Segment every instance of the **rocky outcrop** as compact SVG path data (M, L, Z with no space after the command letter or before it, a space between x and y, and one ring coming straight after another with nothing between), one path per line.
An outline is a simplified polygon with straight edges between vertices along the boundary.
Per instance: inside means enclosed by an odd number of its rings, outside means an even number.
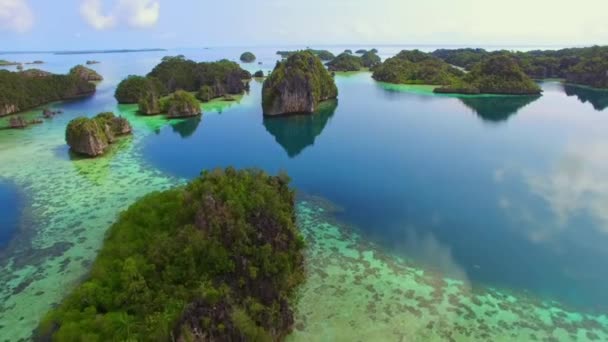
M42 78L52 76L52 73L43 70L37 69L28 69L21 72L22 75L29 78Z
M304 51L291 55L286 61L278 62L274 70L264 83L262 104L265 115L275 115L297 113L313 113L320 102L337 97L338 93L334 80L318 58L310 52Z
M166 110L168 118L180 118L191 117L196 116L201 114L200 104L196 98L191 94L187 92L179 90L174 93L168 98L163 106Z
M158 95L153 91L149 91L140 99L139 104L139 110L141 114L148 115L154 115L158 114L162 112Z
M3 116L18 112L20 111L20 108L14 104L0 104L0 116Z
M102 81L103 77L95 71L91 69L81 65L77 65L70 70L70 74L75 75L81 79L87 81L93 82Z
M23 128L27 127L28 124L27 124L26 120L19 116L14 116L9 119L9 128L15 129L18 128Z
M94 118L79 117L73 120L68 124L66 131L66 142L74 152L91 157L96 157L102 155L106 150L110 144L116 141L117 137L132 133L132 128L127 120L121 117L117 117L112 113L100 113Z

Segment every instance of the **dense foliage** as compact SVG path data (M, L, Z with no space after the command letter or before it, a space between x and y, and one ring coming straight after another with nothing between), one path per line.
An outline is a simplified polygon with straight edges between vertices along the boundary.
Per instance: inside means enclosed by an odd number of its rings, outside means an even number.
M256 56L251 52L245 52L241 54L240 59L243 62L250 63L255 61L256 60Z
M284 99L306 97L301 99L303 101L311 101L314 108L321 101L337 97L338 91L334 80L322 63L319 58L309 51L302 51L292 55L282 62L277 62L274 70L265 80L263 86L263 97L262 102L266 114L267 109L276 105L276 101L280 101Z
M361 57L346 53L342 53L335 58L331 61L327 63L327 66L330 71L348 72L349 71L358 71L363 68L363 65Z
M450 84L464 73L430 54L422 52L418 50L404 50L395 56L387 60L373 68L373 78L378 81L401 84L426 84L441 85Z
M158 97L163 96L167 94L167 90L157 78L131 75L119 83L115 91L115 97L119 103L138 103L145 95L152 94Z
M350 49L346 49L345 51L344 49L344 53L352 54L354 52Z
M369 51L362 54L361 59L363 66L367 68L371 68L375 67L380 64L381 64L381 60L377 53L372 51Z
M103 112L92 118L84 117L78 117L70 121L66 128L65 137L67 143L71 148L73 152L95 157L104 153L109 144L113 143L116 139L116 137L131 133L131 127L129 123L125 118L117 117L111 112Z
M450 85L440 88L435 89L435 92L446 93L463 93L470 94L489 93L494 94L535 95L540 94L541 90L539 86L528 76L523 72L515 60L507 55L496 55L490 57L475 65L472 70L461 78L453 80Z
M194 95L188 92L182 90L178 90L173 93L167 97L160 100L160 107L162 112L166 112L168 117L173 118L182 117L186 117L198 115L201 113L200 104Z
M311 48L304 50L309 52L317 56L320 60L325 61L330 61L334 59L336 57L330 51L326 50L322 50L310 49ZM287 58L301 51L277 51L277 54L281 56L283 58Z
M94 70L89 68L82 65L77 65L70 69L69 74L74 75L84 80L89 81L102 81L103 77L98 73Z
M303 279L303 241L295 225L294 192L288 187L289 179L283 175L274 177L257 170L238 171L229 168L204 173L186 186L145 196L120 215L118 220L111 228L86 281L79 286L55 309L48 313L37 331L37 338L59 341L188 341L195 340L236 341L268 341L281 339L290 331L294 317L288 301L295 288Z
M261 70L259 70L255 72L253 76L254 77L259 78L263 78L264 76L264 72Z
M116 90L115 96L119 103L136 103L147 102L152 98L159 98L177 90L184 90L190 92L206 92L205 99L199 96L201 100L206 101L229 94L241 94L249 89L248 83L243 81L251 78L251 74L240 67L237 63L226 60L215 62L203 62L199 63L186 59L182 55L174 57L164 57L160 63L145 77L137 76L130 76L119 84Z
M448 63L471 70L478 63L488 58L499 55L507 55L514 59L517 63L528 76L538 79L549 78L562 78L569 82L599 88L608 88L608 46L594 46L583 48L572 48L557 50L537 50L525 52L515 52L503 50L490 52L482 49L474 49L436 50L433 55L444 60Z
M28 109L54 101L69 99L92 95L96 89L95 85L80 78L74 75L63 75L47 74L43 77L30 77L29 73L12 72L4 70L0 70L0 115L7 114Z

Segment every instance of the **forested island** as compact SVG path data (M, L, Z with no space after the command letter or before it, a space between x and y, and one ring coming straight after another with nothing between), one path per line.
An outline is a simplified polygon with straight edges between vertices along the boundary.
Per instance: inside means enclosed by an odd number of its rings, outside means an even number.
M121 117L117 117L111 112L103 112L92 118L80 117L71 120L66 129L66 141L73 152L90 157L96 157L102 155L110 145L116 141L121 136L131 134L132 130L131 126L127 120Z
M111 227L87 278L44 318L35 333L35 340L77 341L281 341L293 329L294 317L290 302L296 288L304 280L303 257L304 243L296 225L294 192L286 175L272 176L257 170L229 169L206 171L187 185L162 192L154 192L142 198L125 211Z
M88 81L75 72L71 72L66 75L53 74L43 71L35 69L31 69L20 72L13 72L5 70L0 70L0 116L11 114L26 110L55 101L74 99L94 95L96 88L95 84Z
M507 55L497 55L487 58L475 63L469 72L464 72L432 54L416 50L404 51L373 68L373 78L379 81L401 84L423 84L440 86L433 91L437 93L482 94L527 95L538 95L541 91L540 87L527 75L523 71L514 59Z
M256 56L251 52L245 52L241 54L240 59L242 62L249 63L253 62L256 60Z
M303 50L311 53L317 56L320 60L325 61L330 61L334 59L335 55L329 51L327 50L321 50L313 49L307 48L309 49ZM278 56L279 55L283 58L287 58L301 51L297 50L295 51L277 51Z
M519 66L525 74L534 79L557 78L563 79L568 83L578 84L598 88L608 88L608 46L594 46L582 48L571 48L556 50L537 50L525 52L518 52L503 50L490 52L483 49L456 49L452 50L442 49L436 50L432 54L450 64L470 70L477 64L484 60L493 56L504 55L511 57Z
M186 59L182 56L166 57L145 76L130 76L120 82L115 92L115 97L119 103L139 103L140 112L149 115L163 113L167 113L169 117L180 117L197 115L201 112L194 110L199 101L206 102L219 97L242 94L250 88L246 80L253 78L251 74L240 67L237 63L226 60L215 62L197 62ZM179 90L184 91L177 94L172 94Z
M313 113L320 102L338 97L338 91L334 80L318 57L310 51L301 51L291 55L285 60L277 63L274 70L264 82L262 93L262 105L265 115L273 115L303 113Z
M362 54L362 56L356 56L351 53L345 52L339 55L326 64L329 70L332 71L342 72L357 71L361 70L365 68L372 68L380 64L382 59L378 56L375 52L369 51Z

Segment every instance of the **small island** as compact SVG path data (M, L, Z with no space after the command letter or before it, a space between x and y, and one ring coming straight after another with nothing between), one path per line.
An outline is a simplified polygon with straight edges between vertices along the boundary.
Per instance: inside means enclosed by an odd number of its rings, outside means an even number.
M66 129L65 137L67 143L73 152L90 157L96 157L104 154L110 144L114 143L118 137L131 134L132 129L128 121L121 117L117 117L111 112L99 113L95 118L79 117L71 120Z
M455 68L438 58L418 50L404 50L395 56L388 59L382 63L377 65L373 68L373 78L378 81L399 84L417 84L440 85L451 84L465 73Z
M345 52L339 55L334 59L326 64L329 71L337 72L341 72L358 71L362 69L363 65L361 57L356 56Z
M256 71L253 75L253 77L258 78L263 78L264 76L264 72L261 70Z
M262 171L227 168L204 172L187 185L145 196L125 211L111 227L87 278L66 297L63 302L45 316L35 333L35 340L81 341L281 341L294 327L294 315L291 303L297 288L304 280L304 241L296 225L295 193L289 186L290 179L285 175L270 176Z
M268 78L264 81L262 93L262 102L264 115L275 115L301 113L313 113L320 102L336 98L339 93L333 78L316 55L308 51L302 51L292 55L282 62L278 62L275 68Z
M142 113L147 115L158 114L167 110L172 106L162 106L163 99L179 90L183 90L202 102L206 102L216 98L225 97L232 95L240 95L249 90L248 81L253 77L250 73L240 67L237 63L226 60L215 62L203 62L199 63L186 59L182 56L166 57L145 77L131 75L119 83L115 92L115 97L119 103L138 103ZM191 107L185 106L186 111L179 115L175 112L170 117L199 115L200 111L194 113ZM180 94L178 98L191 102L190 96Z
M0 116L7 115L34 108L54 101L74 99L91 96L96 92L96 85L73 74L61 75L53 74L36 69L30 69L22 72L12 72L5 70L0 70Z
M87 60L86 63L87 65L98 64L101 62L94 60Z
M94 70L86 67L82 65L77 65L71 69L69 73L78 77L86 81L92 82L96 82L104 80L103 79L103 77Z
M256 60L256 56L251 52L245 52L240 56L240 60L245 63L251 63L255 61Z

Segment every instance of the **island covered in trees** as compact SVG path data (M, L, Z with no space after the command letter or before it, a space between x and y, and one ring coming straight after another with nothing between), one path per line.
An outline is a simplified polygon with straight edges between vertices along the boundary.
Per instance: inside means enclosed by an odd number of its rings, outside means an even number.
M301 51L291 55L285 60L277 63L273 71L264 81L262 92L262 106L265 115L273 115L303 113L313 113L321 101L337 98L338 92L335 81L317 56L309 51Z
M115 142L119 137L131 134L132 130L131 126L125 118L117 117L111 112L103 112L92 118L84 117L79 117L71 120L66 129L66 141L73 152L90 157L96 157L104 154L109 145Z
M242 62L249 63L253 62L256 60L256 56L251 52L245 52L241 54L240 59Z
M348 52L344 52L339 55L327 63L328 68L330 71L341 72L358 71L362 70L366 68L373 68L381 63L381 59L376 53L371 51L367 51L360 56L352 55L354 54Z
M289 179L286 175L270 176L259 170L237 170L230 168L206 171L187 185L162 192L150 193L125 210L111 227L87 278L61 304L46 315L35 334L37 340L75 341L281 341L292 329L294 318L290 301L297 287L304 280L303 257L304 243L296 225L294 192L289 186Z
M240 95L249 89L248 81L253 76L234 62L226 60L222 60L215 62L197 62L186 59L182 56L175 57L166 57L145 76L130 76L119 83L115 92L115 97L119 103L137 103L141 113L149 115L167 113L169 117L177 117L199 115L200 111L193 110L198 106L198 101L206 102L216 98L232 95Z
M96 90L95 84L90 82L74 69L69 73L64 75L54 74L36 69L29 69L24 71L14 72L4 70L0 70L0 116L7 115L34 108L54 101L74 99L90 96L94 94Z

